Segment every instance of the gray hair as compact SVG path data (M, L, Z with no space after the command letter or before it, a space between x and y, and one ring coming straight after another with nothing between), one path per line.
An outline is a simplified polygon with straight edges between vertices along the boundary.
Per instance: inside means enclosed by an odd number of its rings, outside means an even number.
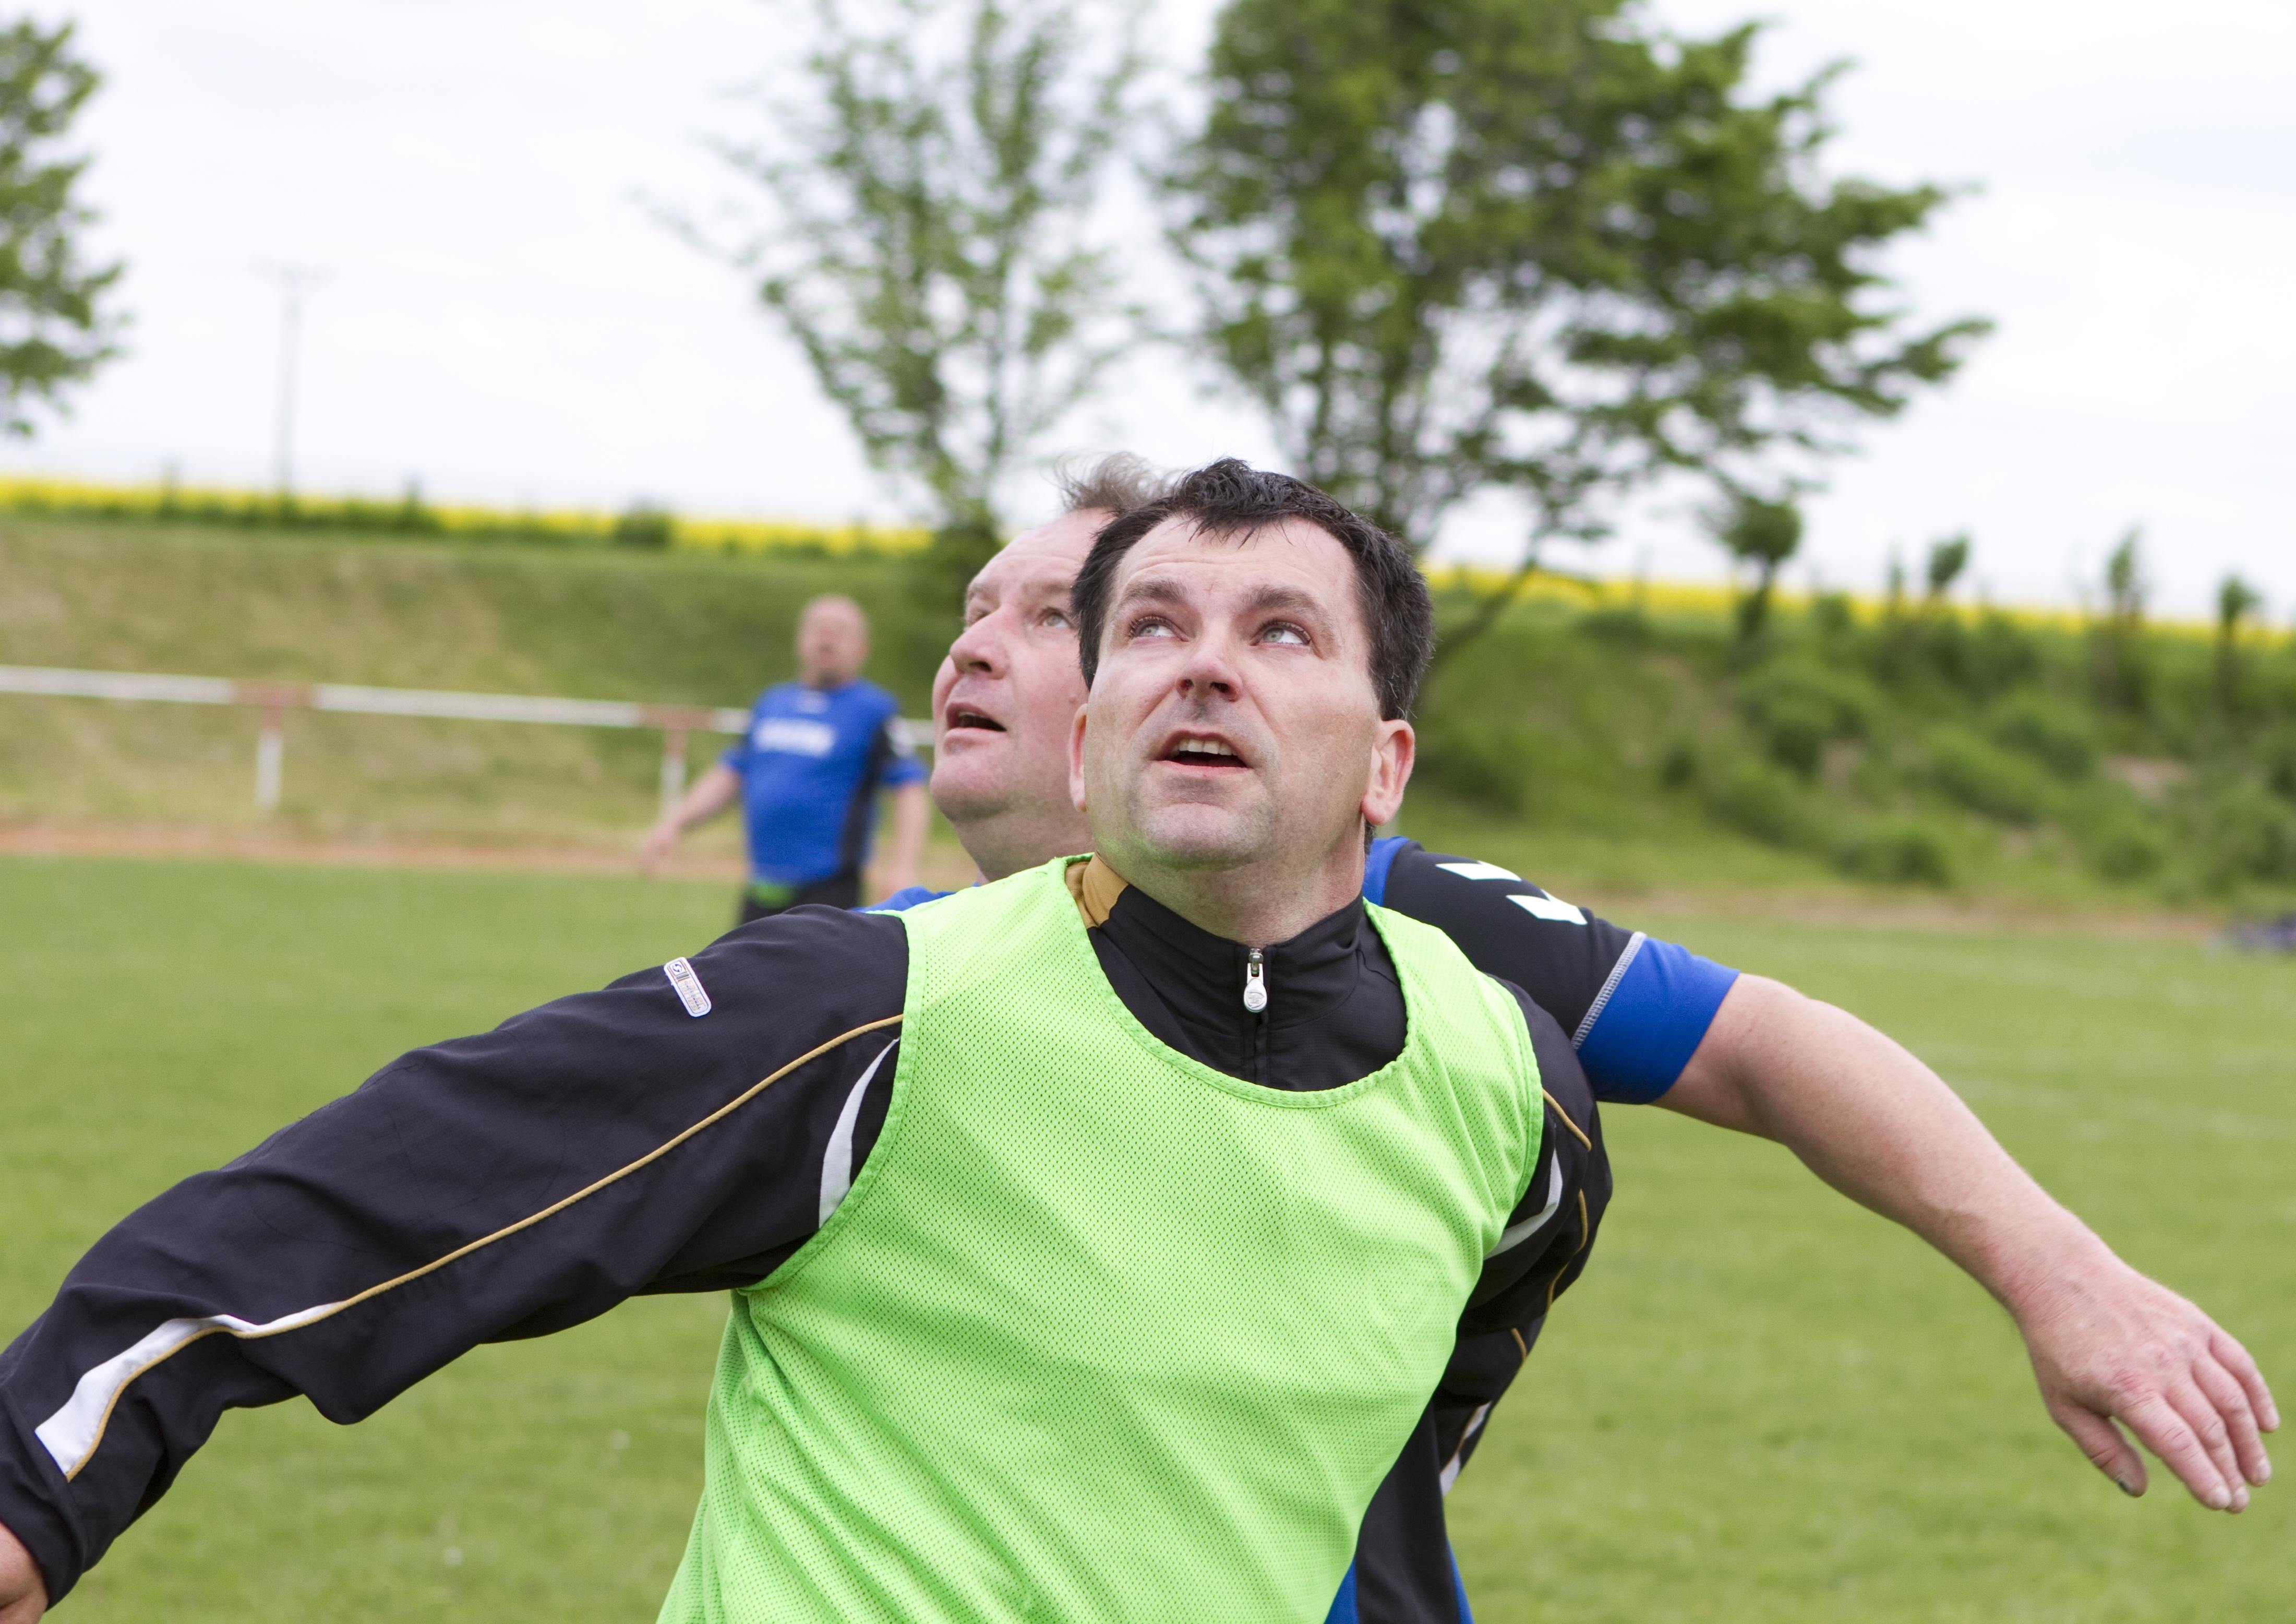
M1112 452L1092 458L1064 458L1054 465L1053 479L1066 512L1104 511L1119 516L1164 498L1173 487L1173 480L1144 459L1129 452Z

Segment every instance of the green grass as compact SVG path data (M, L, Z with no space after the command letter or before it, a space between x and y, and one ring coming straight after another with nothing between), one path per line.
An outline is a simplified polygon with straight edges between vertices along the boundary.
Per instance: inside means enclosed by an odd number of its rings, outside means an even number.
M419 1042L487 1027L525 1006L700 947L730 922L725 888L230 865L0 860L0 1316L8 1335L39 1310L71 1259L134 1203L192 1171L220 1163ZM651 1618L676 1562L699 1490L701 1409L725 1311L721 1297L642 1300L567 1335L479 1350L356 1429L337 1429L300 1403L231 1415L180 1484L70 1599L65 1616L86 1620Z
M1480 1620L2156 1620L2296 1615L2290 1487L2268 1488L2242 1519L2206 1514L2165 1487L2132 1504L2095 1475L2040 1413L2009 1326L1976 1289L1915 1242L1823 1191L1781 1152L1644 1110L1609 1118L1620 1189L1592 1270L1569 1299L1451 1505L1462 1561ZM719 929L728 903L719 889L598 879L0 859L0 1321L12 1330L38 1310L62 1269L116 1216L174 1177L224 1160L418 1041L482 1027L534 1001L693 947ZM701 1416L723 1303L718 1299L641 1300L565 1336L478 1351L356 1429L334 1429L299 1403L236 1415L70 1603L74 1620L648 1618L676 1560L699 1485ZM2209 1305L2296 1394L2296 1201L2288 1185L2296 1111L2284 1089L2296 1039L2296 965L2212 957L2180 942L1721 922L1712 918L1634 920L1833 998L1902 1036L1966 1093L2017 1152L2129 1256Z
M2094 1472L2041 1412L2012 1326L1972 1283L1908 1235L1830 1195L1777 1147L1715 1133L1661 1111L1617 1109L1606 1117L1619 1190L1592 1268L1559 1310L1525 1380L1451 1502L1462 1560L1482 1624L1537 1620L2166 1620L2296 1616L2296 1574L2285 1559L2296 1518L2286 1485L2266 1489L2239 1519L2201 1511L2156 1468L2152 1493L2131 1503ZM2296 1390L2296 1205L2286 1175L2296 1152L2296 964L2215 957L2177 941L1722 923L1699 918L1634 921L1841 1004L1904 1039L1956 1086L2027 1166L2134 1262L2197 1299L2246 1342L2285 1394Z

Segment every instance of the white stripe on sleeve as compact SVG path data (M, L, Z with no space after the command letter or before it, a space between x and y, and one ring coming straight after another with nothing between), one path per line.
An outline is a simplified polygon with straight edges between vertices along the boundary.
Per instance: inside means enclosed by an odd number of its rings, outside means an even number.
M324 1318L342 1305L329 1302L258 1324L227 1315L174 1318L165 1322L120 1354L83 1373L68 1401L36 1429L36 1435L68 1479L76 1475L94 1452L118 1395L144 1370L172 1355L190 1341L217 1331L243 1337L268 1335Z
M1559 1157L1550 1158L1550 1191L1546 1206L1535 1215L1506 1228L1486 1257L1495 1257L1521 1243L1554 1217L1560 1207L1563 1196L1564 1181Z
M822 1169L818 1223L825 1226L849 1192L851 1185L853 1162L853 1139L859 1110L867 1087L885 1057L898 1046L898 1040L886 1046L862 1073L841 1108L825 1152Z
M1644 932L1635 931L1570 1039L1574 1052L1580 1047L1604 1010L1620 982L1648 939Z

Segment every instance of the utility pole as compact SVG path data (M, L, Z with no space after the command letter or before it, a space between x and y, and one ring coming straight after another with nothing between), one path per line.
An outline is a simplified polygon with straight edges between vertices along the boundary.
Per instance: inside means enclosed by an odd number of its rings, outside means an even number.
M330 274L323 268L291 262L258 264L256 273L278 285L282 300L275 442L275 484L283 501L293 496L293 432L302 303L305 294L324 284Z

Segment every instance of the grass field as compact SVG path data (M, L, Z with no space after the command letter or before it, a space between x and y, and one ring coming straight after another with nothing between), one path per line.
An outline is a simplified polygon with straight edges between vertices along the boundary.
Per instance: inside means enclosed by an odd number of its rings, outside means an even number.
M1620 1190L1594 1268L1564 1307L1451 1505L1462 1562L1481 1620L2130 1620L2296 1617L2296 1485L2268 1488L2244 1518L2210 1516L2165 1487L2132 1504L2095 1477L2041 1415L2005 1319L1948 1265L1820 1188L1780 1152L1644 1110L1609 1118ZM418 1041L483 1027L530 1003L700 946L724 921L723 890L611 879L0 858L0 1322L9 1333L40 1309L59 1275L109 1221L175 1177L225 1160ZM480 1350L356 1429L335 1429L299 1403L227 1417L215 1441L66 1607L74 1620L650 1619L676 1558L699 1487L701 1416L724 1305L701 1299L642 1300L557 1339ZM1836 999L1903 1037L1962 1088L2019 1154L2131 1258L2198 1297L2244 1338L2296 1401L2295 965L2210 957L2184 941L1724 922L1710 917L1633 920Z

